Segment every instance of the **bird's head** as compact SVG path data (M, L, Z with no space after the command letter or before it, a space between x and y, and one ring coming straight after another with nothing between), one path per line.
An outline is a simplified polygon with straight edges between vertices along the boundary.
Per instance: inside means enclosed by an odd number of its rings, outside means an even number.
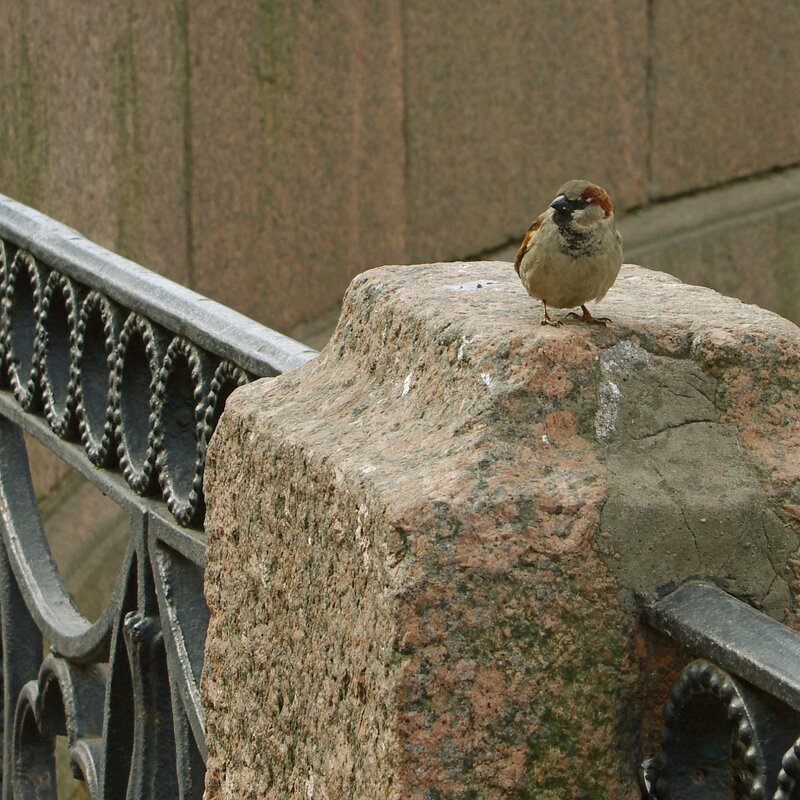
M591 226L604 221L613 219L613 205L607 192L602 187L585 180L570 180L560 188L556 197L549 206L553 209L553 219L561 227L569 224L585 227Z

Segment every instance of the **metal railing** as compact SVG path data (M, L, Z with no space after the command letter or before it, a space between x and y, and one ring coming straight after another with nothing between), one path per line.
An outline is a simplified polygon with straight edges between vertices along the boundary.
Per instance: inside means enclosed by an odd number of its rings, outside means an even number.
M206 752L199 684L208 614L203 594L204 549L202 480L207 445L229 393L253 377L272 376L315 357L315 351L87 241L76 232L0 194L0 600L2 632L3 749L1 798L56 798L55 737L66 737L72 773L85 783L90 798L202 798ZM73 603L51 554L34 495L23 431L39 440L130 514L128 548L110 599L98 620L91 623Z
M677 678L664 710L659 754L644 763L640 774L643 796L649 800L797 800L800 796L800 634L710 584L694 580L649 603L647 610L649 623L681 644L690 654L700 657L690 663Z

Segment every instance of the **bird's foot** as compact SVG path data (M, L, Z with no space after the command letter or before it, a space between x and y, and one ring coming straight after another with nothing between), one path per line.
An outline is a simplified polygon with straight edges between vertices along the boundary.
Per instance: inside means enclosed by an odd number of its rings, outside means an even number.
M540 324L544 326L561 327L562 325L562 321L553 319L547 316L542 319Z
M544 316L541 322L541 325L548 325L554 327L560 327L563 323L559 320L553 320L548 313L547 302L546 300L543 300L543 304Z
M580 315L575 312L569 312L566 316L571 317L583 322L600 325L605 327L607 324L611 322L611 319L606 317L594 317L584 305L581 306L583 313Z

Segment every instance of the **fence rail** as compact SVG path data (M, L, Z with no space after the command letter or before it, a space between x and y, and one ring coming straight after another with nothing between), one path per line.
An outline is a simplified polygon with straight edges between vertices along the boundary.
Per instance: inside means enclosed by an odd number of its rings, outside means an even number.
M313 358L317 352L102 248L43 215L0 194L0 588L3 708L2 798L56 798L55 737L66 736L72 773L85 783L90 798L202 798L205 754L204 725L198 690L208 612L203 595L204 548L202 479L207 445L230 392L254 377L273 376ZM97 621L91 623L74 604L52 557L33 490L23 431L44 444L124 509L131 519L127 551L109 602Z

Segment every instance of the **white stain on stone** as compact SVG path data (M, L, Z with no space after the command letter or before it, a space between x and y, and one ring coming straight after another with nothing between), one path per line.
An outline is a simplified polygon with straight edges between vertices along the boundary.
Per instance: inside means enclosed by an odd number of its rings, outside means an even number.
M544 445L549 444L549 439L546 433L541 436L541 440Z
M368 537L365 533L366 525L369 515L368 511L365 505L361 504L359 508L355 533L356 545L361 553L364 566L368 567L370 563L370 555L369 551L370 545L370 541Z
M271 575L269 570L266 564L260 563L258 568L259 574L259 578L263 589L268 589L270 582Z
M314 796L315 788L315 782L313 773L309 773L309 777L305 781L305 793L308 800L312 800Z
M621 393L617 385L612 380L605 380L598 386L598 407L595 417L595 433L598 440L604 442L609 441L616 431Z
M405 397L409 392L411 388L412 383L412 379L413 373L408 373L404 380L402 392L402 397Z
M363 475L367 475L371 474L376 471L376 467L371 464L365 464L360 470Z
M493 379L490 373L484 371L481 375L481 379L487 388L491 388L493 384Z
M460 362L464 360L466 352L466 348L472 341L463 335L461 341L457 355L457 360Z
M628 376L636 366L650 365L650 357L646 350L634 343L626 340L605 351L600 358L602 372L606 375L615 372L620 372Z
M642 347L629 341L624 341L602 353L600 360L602 378L597 390L598 406L594 423L596 438L602 442L609 442L616 434L620 403L622 395L617 380L631 375L636 368L651 366L650 356Z
M446 291L453 291L474 292L481 289L493 287L498 284L498 282L490 279L480 279L457 284L452 284L440 287L441 290Z

